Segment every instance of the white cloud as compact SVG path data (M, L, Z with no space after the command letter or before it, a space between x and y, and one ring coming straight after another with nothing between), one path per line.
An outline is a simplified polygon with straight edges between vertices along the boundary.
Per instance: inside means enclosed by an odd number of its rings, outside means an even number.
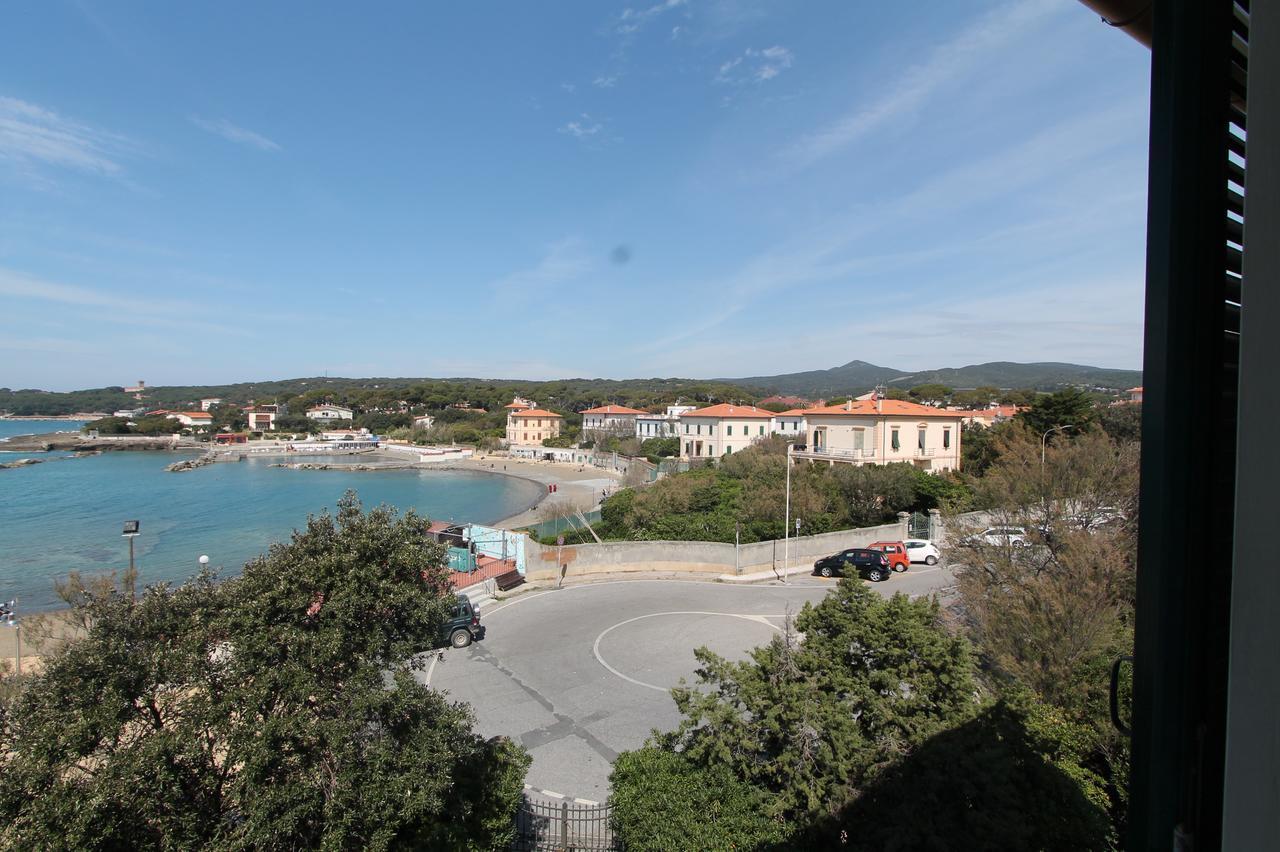
M996 48L1015 39L1046 18L1060 11L1062 5L1052 0L1021 0L996 9L933 50L923 62L910 68L904 73L894 69L895 82L877 90L884 93L867 103L860 103L843 117L819 131L800 139L786 153L787 158L801 165L806 165L851 144L887 123L919 108L945 84L953 82L975 67Z
M40 167L57 167L108 175L118 175L123 169L115 159L132 147L125 138L64 117L52 110L11 97L0 96L0 162L7 161L29 177L38 177Z
M742 55L726 61L720 65L715 81L722 84L737 85L752 83L763 83L776 77L791 67L794 61L794 55L790 49L777 45L760 50L749 48L744 51Z
M614 32L621 35L630 35L640 31L652 20L669 11L684 5L687 0L663 0L665 1L642 9L627 8L618 16L613 28Z
M618 80L618 76L614 75L600 75L593 80L592 85L598 88L613 88L616 84Z
M583 112L578 119L572 120L558 128L558 132L581 139L594 137L604 131L604 126L601 122L594 120L587 114Z
M236 125L225 119L206 119L196 116L190 116L189 120L195 125L208 132L220 136L229 141L250 146L265 151L276 151L281 150L281 146L272 140L258 133Z
M575 92L577 87L575 84L566 82L560 84L560 88L564 91L571 94Z

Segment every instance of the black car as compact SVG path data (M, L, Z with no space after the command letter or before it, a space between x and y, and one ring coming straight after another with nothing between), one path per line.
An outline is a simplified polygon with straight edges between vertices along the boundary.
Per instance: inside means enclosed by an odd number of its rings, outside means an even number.
M886 555L883 551L861 548L852 548L820 559L814 563L814 574L825 577L838 576L854 571L860 576L878 582L887 580L892 572Z

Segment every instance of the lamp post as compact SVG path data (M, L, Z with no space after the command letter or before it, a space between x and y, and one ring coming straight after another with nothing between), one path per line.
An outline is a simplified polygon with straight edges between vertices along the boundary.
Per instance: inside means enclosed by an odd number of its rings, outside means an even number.
M134 540L139 533L140 524L138 520L124 521L122 536L129 540L129 567L128 580L130 588L131 598L136 601L136 577Z
M792 462L792 456L793 444L788 444L786 452L786 477L784 531L784 563L781 582L786 583L787 571L789 567L789 541L790 519L790 473Z
M21 663L21 650L20 629L21 625L16 613L16 598L6 603L0 603L0 617L4 618L8 626L14 628L15 644L15 675L20 676L22 672Z
M1041 466L1044 467L1046 459L1046 450L1047 438L1049 434L1060 431L1064 431L1068 429L1075 428L1074 424L1064 424L1059 426L1055 426L1044 432L1042 436L1042 443Z

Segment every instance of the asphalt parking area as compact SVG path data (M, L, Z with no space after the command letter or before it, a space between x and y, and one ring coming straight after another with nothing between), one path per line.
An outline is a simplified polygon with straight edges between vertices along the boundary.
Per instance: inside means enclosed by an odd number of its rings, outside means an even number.
M703 645L730 659L739 659L780 631L788 614L797 614L805 602L821 600L837 580L795 575L787 584L749 585L686 581L624 580L573 586L553 591L533 592L482 610L485 638L465 649L448 649L418 677L473 707L479 733L485 736L505 735L521 743L534 757L526 783L573 797L602 801L608 796L608 776L617 753L642 745L652 729L671 730L680 720L668 690L682 679L695 682L694 649ZM885 595L900 591L915 595L950 581L937 571L916 573L914 569L871 587Z

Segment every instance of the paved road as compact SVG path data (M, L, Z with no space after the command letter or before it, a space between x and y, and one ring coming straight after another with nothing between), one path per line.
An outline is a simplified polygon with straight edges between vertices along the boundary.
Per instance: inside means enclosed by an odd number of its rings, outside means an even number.
M618 752L640 746L653 729L670 730L680 719L667 690L683 678L694 680L694 648L704 645L729 658L742 659L750 648L767 642L781 627L787 614L823 597L835 581L803 577L784 585L776 583L746 586L692 581L626 580L585 584L520 596L482 612L487 637L463 650L445 650L443 661L435 661L419 677L475 709L478 731L486 736L506 735L521 743L534 757L526 782L536 787L596 801L607 799L610 767ZM919 566L872 587L882 593L929 594L951 584L948 570Z

